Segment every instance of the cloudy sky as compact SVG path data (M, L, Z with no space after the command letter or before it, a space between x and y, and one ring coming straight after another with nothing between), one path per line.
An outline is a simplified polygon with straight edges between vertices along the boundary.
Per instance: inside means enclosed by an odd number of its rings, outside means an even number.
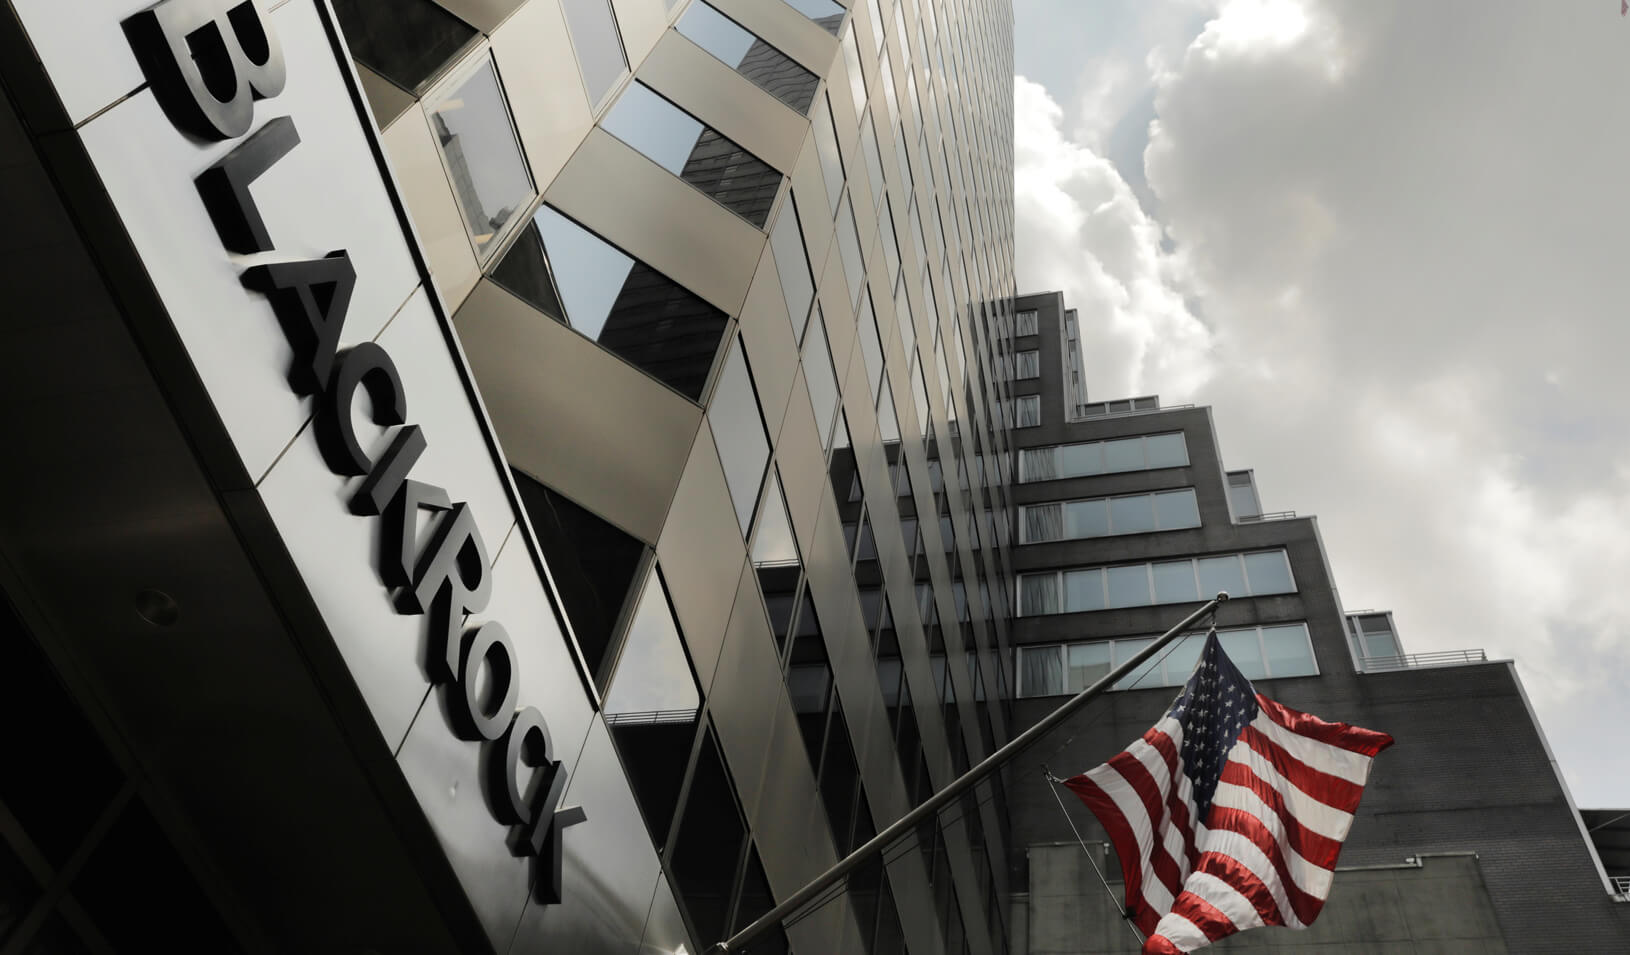
M1577 801L1584 806L1630 806L1630 330L1630 18L1621 19L1618 0L1435 2L1412 0L1016 0L1018 265L1021 290L1062 289L1081 314L1090 394L1097 399L1156 393L1166 402L1212 404L1228 467L1254 467L1265 509L1316 514L1346 608L1392 609L1408 652L1486 648L1491 658L1514 658Z

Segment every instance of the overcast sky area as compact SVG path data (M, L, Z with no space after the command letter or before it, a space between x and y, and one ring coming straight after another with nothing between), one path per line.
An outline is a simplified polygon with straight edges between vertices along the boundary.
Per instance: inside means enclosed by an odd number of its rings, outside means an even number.
M1630 330L1630 23L1616 1L1016 0L1017 276L1021 292L1060 289L1080 315L1090 396L1096 400L1146 394L1212 406L1227 467L1254 468L1264 509L1315 513L1345 608L1392 610L1407 653L1484 648L1491 658L1513 658L1579 805L1630 806Z

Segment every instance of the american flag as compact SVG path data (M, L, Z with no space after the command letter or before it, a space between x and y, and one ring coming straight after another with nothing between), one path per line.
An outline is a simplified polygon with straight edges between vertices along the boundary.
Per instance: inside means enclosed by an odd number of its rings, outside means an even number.
M1144 954L1189 952L1235 932L1268 924L1304 928L1316 918L1329 893L1339 849L1349 830L1374 756L1393 742L1390 735L1306 715L1260 696L1224 653L1213 630L1191 678L1163 718L1140 739L1101 766L1066 781L1105 826L1121 863L1129 916L1147 938Z

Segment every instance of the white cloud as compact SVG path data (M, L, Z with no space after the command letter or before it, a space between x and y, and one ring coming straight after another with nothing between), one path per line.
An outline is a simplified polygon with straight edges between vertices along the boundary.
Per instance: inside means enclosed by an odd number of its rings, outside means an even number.
M1019 81L1019 267L1024 288L1064 288L1086 331L1089 386L1098 397L1145 391L1214 405L1228 465L1255 467L1267 508L1317 512L1345 603L1395 609L1408 650L1479 648L1516 659L1581 801L1621 802L1630 753L1604 763L1591 740L1563 734L1594 719L1630 721L1623 685L1630 663L1630 421L1621 368L1630 333L1620 316L1630 296L1623 223L1630 220L1630 129L1615 121L1629 74L1616 11L1595 5L1233 0L1192 33L1183 54L1149 56L1143 80L1156 105L1143 167L1159 221L1144 215L1097 142L1071 137L1071 112L1113 109L1133 96L1054 101Z

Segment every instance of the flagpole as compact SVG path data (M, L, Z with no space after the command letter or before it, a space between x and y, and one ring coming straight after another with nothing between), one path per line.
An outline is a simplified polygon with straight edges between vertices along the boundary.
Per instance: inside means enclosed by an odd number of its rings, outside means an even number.
M850 853L771 910L732 936L708 949L706 955L730 955L741 952L746 945L796 911L869 858L980 781L1147 660L1192 627L1230 597L1225 591L1219 593L1152 643L1003 746L864 844Z

